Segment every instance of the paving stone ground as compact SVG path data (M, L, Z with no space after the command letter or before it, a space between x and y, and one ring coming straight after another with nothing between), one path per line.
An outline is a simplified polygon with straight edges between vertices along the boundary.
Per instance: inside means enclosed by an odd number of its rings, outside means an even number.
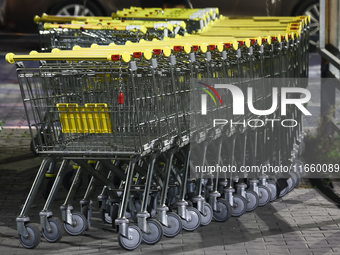
M119 247L115 231L108 225L103 224L100 218L97 206L94 202L94 212L91 229L84 234L76 237L65 234L60 243L54 244L42 240L41 244L34 250L25 250L19 243L17 236L15 217L19 214L33 179L37 168L35 167L20 172L2 169L0 177L0 254L107 254L111 253L120 254L263 254L339 254L340 222L339 208L320 194L317 189L307 188L301 188L295 189L284 197L254 211L237 218L232 218L223 223L214 222L193 232L183 232L176 237L169 239L164 237L158 244L150 246L143 244L133 252L126 252ZM44 200L39 193L37 198L33 205L29 215L31 222L39 222L38 214L43 206ZM61 190L59 195L52 209L56 217L61 217L58 207L62 204L66 194L66 190ZM81 190L75 201L79 201L83 190ZM75 203L75 210L79 210L79 206Z

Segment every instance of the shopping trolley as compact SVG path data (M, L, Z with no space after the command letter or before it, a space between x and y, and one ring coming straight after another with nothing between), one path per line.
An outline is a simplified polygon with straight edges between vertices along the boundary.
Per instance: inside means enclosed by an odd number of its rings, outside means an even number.
M165 94L164 99L158 102L158 98L163 98L163 94L158 95L158 86L153 88L157 94L150 94L150 79L145 73L145 68L150 69L149 65L143 68L141 60L141 78L137 73L138 69L135 61L130 61L130 54L121 57L129 62L129 69L107 64L100 68L97 64L78 63L74 66L69 63L47 64L35 70L31 69L29 74L23 67L23 75L18 69L18 77L21 84L28 87L23 88L23 92L35 107L32 108L35 123L41 131L42 127L49 127L41 133L48 134L45 139L41 139L37 146L37 152L59 155L63 155L63 151L70 151L72 160L80 166L75 177L75 182L79 177L81 169L87 170L97 179L103 182L111 191L115 189L112 184L84 161L77 159L76 155L84 154L85 151L90 152L89 158L99 155L101 150L110 150L103 153L101 157L115 154L115 150L119 151L118 158L128 160L132 157L140 158L145 156L148 163L145 193L143 197L141 211L137 216L139 225L145 233L149 233L143 240L148 243L156 243L161 237L164 231L157 221L149 220L146 225L146 205L150 190L154 163L158 153L154 152L163 147L168 148L173 142L174 137L179 137L183 142L187 124L183 123L184 114L178 114L180 103L186 101L174 98L179 93L173 92L172 82L173 76L169 75L168 81L166 82L168 90ZM72 215L77 215L77 222L82 222L85 226L84 219L78 214L69 212L73 209L68 205L70 194L62 207L63 217L67 231L72 234L79 234L87 228L73 225ZM117 221L122 221L120 229L123 234L128 235L124 231L126 203L130 196L131 181L122 198L122 211ZM168 115L163 116L162 112L150 108L150 112L140 111L142 105L156 106L161 103ZM158 229L157 240L149 240L151 224L153 234ZM135 106L130 105L137 94L142 96ZM126 108L120 106L121 99L130 103ZM137 162L136 158L130 165L128 172L133 171L133 167ZM130 115L133 106L138 112L137 116ZM123 240L121 245L128 249L133 249ZM132 124L134 120L142 121L140 126ZM106 97L111 93L116 93L116 98ZM44 99L34 97L46 93ZM96 101L101 101L105 98L106 103L92 103ZM136 82L145 89L134 87ZM111 143L106 143L111 135L113 137ZM32 188L33 192L39 184L35 183ZM52 189L52 194L56 189L56 181ZM73 183L69 194L74 193ZM160 118L156 121L151 119L152 116ZM129 71L136 72L134 75L128 75ZM57 180L62 175L59 169ZM134 175L127 173L127 179ZM110 59L115 59L116 55L111 55ZM123 125L117 125L124 119ZM83 59L91 59L83 55ZM150 59L145 52L144 54L146 58ZM51 203L50 197L46 202ZM133 87L126 87L127 83ZM73 228L80 228L79 232ZM117 74L116 80L112 79ZM153 86L157 86L154 80ZM80 102L85 106L79 106ZM111 106L114 102L117 106ZM55 123L59 118L59 124ZM44 171L42 166L40 173ZM46 83L51 85L45 87ZM110 85L106 82L114 83ZM33 84L36 89L32 89ZM136 54L132 55L137 58ZM24 210L21 215L25 214ZM108 110L112 107L112 111Z
M95 20L81 21L71 21L71 24L92 25L97 25L99 24L104 26L117 25L126 25L124 26L133 25L142 25L146 27L149 33L148 40L151 40L155 38L161 40L165 38L170 37L168 38L174 37L177 35L184 35L186 32L186 22L179 20L156 21L140 20L128 20L120 19L122 20L102 21Z
M30 128L31 135L38 134L35 144L36 151L42 155L49 155L42 164L17 222L20 242L27 248L34 248L39 244L40 236L38 229L29 223L27 214L46 171L57 158L61 163L51 190L40 216L43 235L50 242L60 241L62 227L60 221L53 217L50 207L57 193L63 172L72 159L78 166L70 190L61 208L65 231L72 235L82 234L89 227L91 214L91 197L95 182L100 182L104 187L99 197L101 202L101 214L109 216L119 230L118 239L120 245L129 251L138 247L142 240L149 244L157 243L164 235L170 237L176 236L181 228L192 231L212 220L225 221L232 215L238 216L283 195L298 184L299 175L291 172L284 189L277 188L275 177L269 181L266 175L244 176L201 174L195 176L190 171L198 157L203 167L212 163L229 164L237 168L249 164L284 164L290 167L298 162L298 149L303 141L301 126L284 129L276 125L266 128L246 128L229 125L212 126L212 119L222 114L231 118L233 109L231 94L226 90L218 91L228 102L224 105L207 104L207 115L202 115L198 100L193 101L195 107L191 108L189 97L199 96L202 90L190 84L190 79L194 78L203 83L209 83L209 79L218 78L218 84L233 83L242 91L253 88L253 107L264 110L271 107L271 84L264 81L279 78L287 78L291 87L298 86L296 77L307 77L308 21L305 17L291 18L272 18L280 21L280 28L274 31L264 24L256 30L247 31L246 25L230 28L225 36L211 21L214 15L213 11L198 12L209 26L194 35L122 45L95 46L90 48L76 47L72 50L55 50L51 53L33 52L29 55L17 56L13 54L6 54L6 60L11 63L17 62L17 73ZM82 170L89 173L91 179L81 203L81 213L73 211L72 202ZM263 121L279 116L276 108L272 115L264 117L245 112L245 119L249 121L257 118ZM40 59L37 68L26 69L20 61ZM289 118L298 119L302 116L294 106L287 109ZM139 226L130 225L127 217L129 213ZM121 16L128 18L133 16L129 11ZM191 199L196 208L187 206ZM239 178L241 182L236 185L236 195L234 184ZM249 39L243 39L246 33L251 35ZM168 213L169 207L178 213ZM157 221L149 217L156 213ZM243 80L232 83L235 78ZM247 24L256 22L252 19ZM119 181L114 181L115 175Z
M40 32L41 51L49 51L54 48L63 49L70 49L76 45L87 47L91 46L91 44L108 45L111 43L120 44L124 44L128 41L137 42L141 39L147 39L146 35L147 31L146 27L142 25L122 25L116 26L112 25L104 26L100 24L96 25L59 24L53 24L45 23L43 28Z
M187 25L187 32L190 34L201 30L208 25L213 21L218 18L219 12L218 8L192 9L170 8L158 9L160 8L148 8L130 7L130 9L124 9L112 15L121 19L129 19L152 20L184 20Z

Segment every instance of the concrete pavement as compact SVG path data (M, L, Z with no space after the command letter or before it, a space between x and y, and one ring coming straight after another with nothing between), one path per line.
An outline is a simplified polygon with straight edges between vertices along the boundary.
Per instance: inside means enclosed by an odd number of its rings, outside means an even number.
M158 244L150 246L143 244L133 252L126 252L119 247L115 231L108 225L101 222L96 202L95 206L91 229L80 236L70 236L65 234L60 243L49 243L42 239L41 244L34 250L27 250L20 245L17 236L15 217L19 214L37 169L36 166L23 171L17 171L2 169L0 175L0 254L127 254L236 254L339 254L340 224L339 208L320 194L318 190L308 187L302 187L295 189L287 195L263 207L258 207L255 211L236 218L232 218L223 223L214 222L193 232L182 231L181 234L171 239L164 237ZM29 214L32 222L39 222L38 214L43 206L44 199L39 194ZM59 207L63 202L66 194L66 190L62 190L52 209L56 217L60 217ZM79 205L75 204L75 210L79 210Z

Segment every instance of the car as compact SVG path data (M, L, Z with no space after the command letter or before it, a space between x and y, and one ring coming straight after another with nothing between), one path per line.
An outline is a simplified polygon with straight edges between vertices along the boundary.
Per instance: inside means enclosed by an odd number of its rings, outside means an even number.
M289 16L310 15L311 19L310 30L310 43L314 49L317 44L319 36L319 0L222 0L224 1L218 0L220 1L212 1L208 3L214 7L219 7L220 13L226 16ZM207 7L207 0L192 0L192 3L195 8L202 8Z
M4 2L1 11L2 15L3 25L9 29L16 32L36 32L37 28L36 24L33 21L34 16L46 13L52 15L91 16L110 16L114 12L123 8L140 5L140 0L129 0L124 3L124 1L106 0L61 0L4 0Z
M2 19L6 26L14 31L21 32L36 32L37 27L33 22L33 16L45 13L56 15L70 15L79 16L83 15L96 16L108 16L115 11L132 6L147 6L162 7L164 1L142 0L129 0L125 1L111 0L25 0L5 0L1 10L2 15ZM220 0L209 2L211 6L207 6L207 0L181 0L188 1L187 6L192 6L195 8L218 7L221 14L228 16L286 16L311 15L311 29L310 34L311 44L316 45L319 35L319 0ZM169 2L179 0L166 0Z

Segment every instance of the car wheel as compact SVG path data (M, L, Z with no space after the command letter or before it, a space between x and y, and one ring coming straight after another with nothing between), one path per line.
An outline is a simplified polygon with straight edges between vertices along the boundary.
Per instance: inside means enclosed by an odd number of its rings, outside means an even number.
M319 21L320 11L320 5L318 0L311 0L307 1L303 1L303 2L296 10L295 15L308 15L311 17L310 30L310 34L309 32L310 38L310 45L316 47L319 40L319 33L320 25Z
M84 7L84 1L80 0L74 0L70 1L65 1L61 3L56 4L50 11L51 14L59 15L74 16L102 16L104 15L102 11L93 2L89 1L86 2L86 7Z

